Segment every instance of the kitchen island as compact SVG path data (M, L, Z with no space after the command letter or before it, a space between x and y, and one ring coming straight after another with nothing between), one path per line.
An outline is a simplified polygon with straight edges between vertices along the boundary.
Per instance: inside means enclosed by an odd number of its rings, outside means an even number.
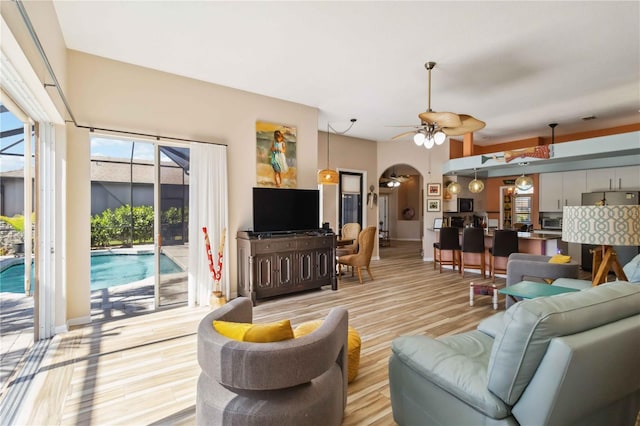
M538 230L534 232L518 232L518 247L520 253L526 253L551 256L558 253L559 244L561 241L561 233L546 233ZM493 231L485 232L485 252L486 264L488 267L490 257L489 250L492 246L493 242ZM496 260L496 268L505 268L507 259L498 257ZM468 253L471 261L476 262L478 254ZM439 230L431 228L427 230L436 233L436 241L439 241ZM462 245L462 238L463 228L460 228L460 242ZM449 252L444 252L445 260Z

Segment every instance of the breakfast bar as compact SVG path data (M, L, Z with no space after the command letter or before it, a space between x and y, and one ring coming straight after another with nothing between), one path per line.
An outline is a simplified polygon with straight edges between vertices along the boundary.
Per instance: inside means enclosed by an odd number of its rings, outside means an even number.
M525 253L550 256L558 253L559 243L561 239L561 234L557 233L541 233L539 230L535 232L518 232L518 247L520 253ZM486 264L489 265L489 248L491 248L493 243L493 231L485 232L485 256ZM498 257L496 260L496 268L505 268L507 259ZM428 230L437 233L436 240L439 240L439 229L430 229ZM474 257L479 255L468 253L471 261L475 261ZM464 228L460 228L460 244L462 244L462 234ZM445 253L444 256L447 257L449 253Z

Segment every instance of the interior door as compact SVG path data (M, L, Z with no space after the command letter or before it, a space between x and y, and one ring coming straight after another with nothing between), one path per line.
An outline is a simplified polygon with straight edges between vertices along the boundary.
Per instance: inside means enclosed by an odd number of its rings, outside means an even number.
M159 207L154 211L155 247L155 296L156 306L162 306L186 303L188 294L187 276L188 272L188 242L189 170L190 149L186 146L164 145L157 144L156 149L155 205Z
M339 194L339 230L346 223L358 223L364 228L362 211L363 203L363 174L354 172L346 172L340 171Z

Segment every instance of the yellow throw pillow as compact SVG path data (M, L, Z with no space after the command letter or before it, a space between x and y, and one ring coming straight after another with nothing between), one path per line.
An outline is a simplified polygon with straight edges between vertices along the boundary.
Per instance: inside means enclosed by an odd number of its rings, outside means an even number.
M549 263L561 264L570 262L571 260L571 256L559 254L556 254L551 257L548 262Z
M231 339L248 342L263 343L274 342L291 339L294 337L291 325L290 320L284 320L272 323L264 324L256 324L231 322L214 320L213 325L214 329L219 333Z

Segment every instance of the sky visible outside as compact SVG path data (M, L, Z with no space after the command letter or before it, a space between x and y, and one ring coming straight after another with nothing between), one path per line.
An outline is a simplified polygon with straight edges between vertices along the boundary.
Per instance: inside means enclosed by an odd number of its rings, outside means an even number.
M91 142L91 157L100 157L119 158L129 160L131 157L132 140L121 140L108 138L94 137ZM0 156L0 173L24 169L24 142L17 144L3 152ZM154 143L136 141L134 146L133 159L137 160L154 161ZM8 111L0 114L0 131L5 131L19 128L22 129L24 125L15 115ZM24 134L18 134L18 135L6 137L0 139L0 150L3 150L14 143L24 139ZM161 162L171 161L165 154L161 153ZM19 154L22 156L7 155L3 155L6 154Z

